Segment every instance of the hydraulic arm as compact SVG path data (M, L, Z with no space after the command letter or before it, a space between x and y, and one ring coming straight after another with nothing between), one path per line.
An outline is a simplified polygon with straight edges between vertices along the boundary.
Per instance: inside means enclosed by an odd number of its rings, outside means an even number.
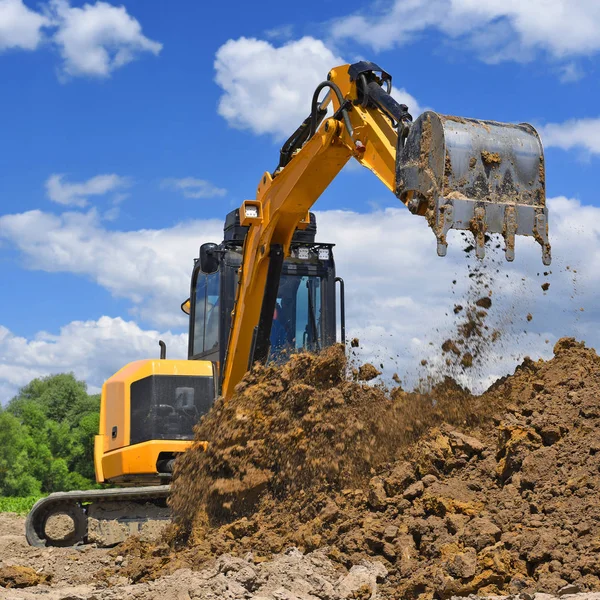
M391 77L374 63L363 62L333 68L314 93L311 113L282 148L280 162L274 173L266 172L259 183L255 200L244 201L240 213L241 223L250 227L245 241L243 261L225 361L222 392L226 397L255 361L265 360L269 350L269 338L282 261L288 255L291 238L295 229L305 223L309 209L352 156L370 170L414 213L425 217L436 235L438 255L445 256L447 244L446 235L451 228L470 230L475 238L477 256L482 258L487 233L499 233L505 237L507 260L513 260L515 235L532 235L542 246L544 264L550 263L545 197L543 152L538 135L530 125L513 125L447 116L428 111L414 122L406 106L395 101L391 94ZM325 88L327 93L321 102L318 97Z

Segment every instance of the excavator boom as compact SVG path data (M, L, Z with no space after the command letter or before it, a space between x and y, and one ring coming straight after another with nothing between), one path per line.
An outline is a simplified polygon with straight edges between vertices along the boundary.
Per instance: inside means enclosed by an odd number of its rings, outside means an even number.
M310 115L282 148L280 162L274 173L266 172L259 183L255 199L243 202L240 212L242 224L250 227L244 246L244 254L224 370L222 393L227 397L255 361L264 361L268 356L270 331L282 261L288 256L291 237L296 227L305 223L307 212L351 157L371 170L413 213L425 217L437 240L437 251L440 256L446 255L447 235L450 229L470 230L474 235L477 257L483 258L488 233L504 235L506 259L514 260L515 235L533 236L541 245L544 265L551 263L545 195L543 150L537 132L529 125L514 125L442 115L429 111L420 116L414 123L407 106L398 103L391 94L391 76L372 62L361 62L333 68L314 93ZM319 94L325 87L329 90L323 101L319 102Z

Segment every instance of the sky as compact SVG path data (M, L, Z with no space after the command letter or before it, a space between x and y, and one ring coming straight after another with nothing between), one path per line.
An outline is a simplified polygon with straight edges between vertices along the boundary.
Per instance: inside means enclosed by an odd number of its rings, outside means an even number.
M201 243L221 240L224 215L252 197L263 172L275 169L281 144L309 113L312 93L334 65L369 59L393 75L394 96L407 104L415 117L424 110L508 122L529 122L538 128L545 146L550 230L554 261L547 294L540 289L543 268L538 246L518 238L515 262L498 264L503 279L494 304L494 317L511 323L501 348L493 349L485 369L464 381L475 389L512 370L524 353L548 358L558 337L572 335L599 344L596 259L600 251L600 204L596 192L600 150L600 4L595 0L414 0L263 2L208 3L191 1L128 0L124 3L0 0L0 402L5 402L33 378L71 370L96 393L105 379L129 361L158 355L158 338L167 341L170 357L186 357L187 323L178 306L188 295L191 269ZM452 328L451 307L468 289L467 266L470 260L460 236L451 236L448 257L436 257L434 236L421 218L411 215L367 169L349 164L315 205L321 241L334 242L338 272L347 282L348 332L361 338L363 358L377 358L409 379L424 356L434 363L438 341ZM535 316L523 331L522 314Z

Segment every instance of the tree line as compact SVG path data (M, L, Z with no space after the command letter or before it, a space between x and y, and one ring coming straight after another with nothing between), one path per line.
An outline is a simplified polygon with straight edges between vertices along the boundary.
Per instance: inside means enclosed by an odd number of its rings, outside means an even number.
M0 496L36 496L52 492L85 489L95 486L93 455L94 436L98 433L100 395L89 395L85 383L76 379L73 374L59 374L43 378L34 379L4 406L0 406Z

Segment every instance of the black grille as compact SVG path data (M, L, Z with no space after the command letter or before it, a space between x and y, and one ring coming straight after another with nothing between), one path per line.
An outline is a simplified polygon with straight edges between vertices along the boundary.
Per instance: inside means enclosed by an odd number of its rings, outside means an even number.
M130 445L151 440L193 440L193 428L201 416L209 411L214 399L214 383L212 377L159 375L153 375L132 383L130 389L131 415Z

